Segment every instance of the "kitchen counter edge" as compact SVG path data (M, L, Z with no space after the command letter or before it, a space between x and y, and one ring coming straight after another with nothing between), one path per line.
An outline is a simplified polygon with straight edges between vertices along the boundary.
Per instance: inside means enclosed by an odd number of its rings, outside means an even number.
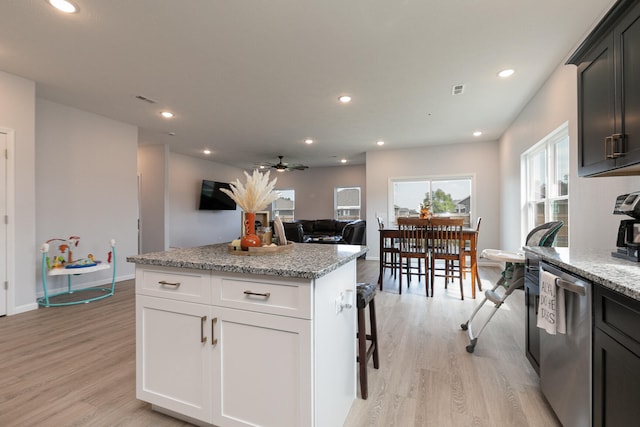
M590 281L640 301L640 263L625 260L620 258L615 258L611 254L614 250L598 249L580 249L545 247L524 247L525 252L529 252L538 256L543 260Z
M167 267L197 269L231 273L252 274L311 279L319 278L327 274L354 259L365 254L368 250L367 246L313 244L309 243L297 244L290 252L257 256L241 256L228 253L228 243L224 243L190 248L177 248L166 251L127 256L126 261L142 265L151 265Z

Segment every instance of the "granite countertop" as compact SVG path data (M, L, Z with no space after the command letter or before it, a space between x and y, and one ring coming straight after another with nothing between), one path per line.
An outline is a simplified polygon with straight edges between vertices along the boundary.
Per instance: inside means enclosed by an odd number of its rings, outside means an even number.
M197 269L225 272L268 275L312 279L322 277L346 263L366 253L368 249L364 246L315 244L309 243L295 244L291 251L273 254L256 256L241 256L228 253L228 243L223 243L198 247L172 249L167 251L142 254L127 257L127 261L138 264Z
M561 268L584 278L592 282L603 286L640 301L640 263L625 260L620 258L616 258L611 255L612 249L584 249L541 247L524 247L525 251L531 252L539 256L544 260Z

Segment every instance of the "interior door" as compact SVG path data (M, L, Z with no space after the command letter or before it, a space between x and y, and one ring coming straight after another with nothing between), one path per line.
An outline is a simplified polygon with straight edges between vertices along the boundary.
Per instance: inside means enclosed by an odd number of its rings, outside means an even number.
M7 147L7 137L6 133L0 132L0 316L6 315L7 311L7 290L6 286L7 280L7 225L5 220L7 213L6 187L7 175L7 160L5 155Z

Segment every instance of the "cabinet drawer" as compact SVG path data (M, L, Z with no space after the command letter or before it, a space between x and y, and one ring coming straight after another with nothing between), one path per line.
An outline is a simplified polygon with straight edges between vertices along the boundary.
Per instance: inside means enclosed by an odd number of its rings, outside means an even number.
M220 276L213 276L213 304L227 307L272 314L282 315L307 319L311 319L311 289L310 282L293 280L285 280L273 282L258 278L254 280Z
M596 327L602 330L637 354L640 354L640 302L626 296L599 286L595 287L595 323Z
M184 269L178 269L155 267L136 267L136 293L141 294L184 301L211 304L211 275L209 271Z

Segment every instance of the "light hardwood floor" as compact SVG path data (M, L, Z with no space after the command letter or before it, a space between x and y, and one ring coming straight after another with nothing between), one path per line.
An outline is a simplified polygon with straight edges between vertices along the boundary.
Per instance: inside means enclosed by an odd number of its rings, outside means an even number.
M415 282L399 296L393 279L387 276L384 290L376 296L381 358L379 371L369 365L369 400L356 399L344 427L381 426L554 426L559 425L541 394L537 377L524 356L524 320L522 292L515 292L498 312L480 338L474 354L466 353L467 335L459 329L481 298L460 300L456 285L446 290L436 282L435 298L425 298L424 283ZM184 426L188 424L152 411L149 405L135 399L135 326L133 281L118 282L114 297L93 303L67 307L47 308L0 319L0 426ZM358 281L375 282L379 265L374 261L358 261ZM480 273L486 287L497 280L499 270L481 268Z

